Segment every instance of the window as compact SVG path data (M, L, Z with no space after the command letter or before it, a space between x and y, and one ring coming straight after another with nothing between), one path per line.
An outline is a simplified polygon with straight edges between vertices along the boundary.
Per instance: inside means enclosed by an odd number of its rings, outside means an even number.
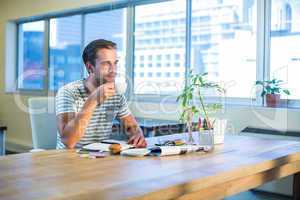
M227 102L242 103L259 96L253 95L255 81L275 78L282 79L291 92L288 103L292 106L300 104L300 90L297 86L297 76L300 71L300 58L299 54L300 38L300 8L297 1L277 0L266 0L258 5L258 0L229 1L219 0L210 1L198 0L190 0L192 7L186 7L186 0L154 1L145 2L127 1L128 4L116 3L117 6L108 11L104 6L99 12L94 9L68 13L63 17L51 16L38 21L19 23L23 19L18 20L17 84L17 90L36 90L42 92L46 90L56 91L59 87L71 81L79 79L86 75L81 58L82 46L95 39L102 38L116 42L118 47L119 64L118 75L125 77L127 62L128 78L132 79L133 87L129 89L130 96L147 94L164 95L175 95L184 88L186 71L191 69L195 72L209 72L209 80L223 83L227 91ZM215 96L214 92L208 91L206 96ZM262 32L269 29L270 33ZM126 8L132 6L135 10ZM186 33L191 33L187 38ZM15 80L14 77L8 80ZM49 41L46 40L49 35Z
M185 19L186 13L186 1L178 0L173 1L169 1L144 5L135 6L135 24L146 24L146 26L143 30L136 26L135 27L135 45L134 54L137 55L148 55L148 60L149 62L148 67L155 65L155 62L160 61L162 57L169 59L172 63L176 60L170 57L170 53L174 55L176 54L185 55L185 42L178 39L185 36L186 32L185 24L179 23L179 19ZM144 79L134 79L134 94L171 94L179 92L184 86L184 76L175 79L171 78L169 73L169 76L160 77L156 76L152 78L149 76ZM151 45L144 46L136 42L140 40L146 40L150 35L146 32L155 26L155 30L159 30L161 34L155 36ZM168 44L164 38L172 38L173 42ZM185 70L184 66L177 68L184 74ZM158 64L156 66L163 68L160 70L164 71L164 65ZM145 82L151 82L151 86L145 86ZM151 28L147 24L154 24ZM161 55L156 55L158 51ZM174 19L175 15L178 19ZM137 67L134 71L138 70ZM167 30L169 31L162 31Z
M54 90L58 90L62 86L72 81L79 80L82 76L83 67L81 59L81 39L82 35L81 30L81 18L80 14L75 16L50 19L50 50L49 54L50 58L49 73L49 89L53 91Z
M46 69L45 71L44 53L45 21L37 21L35 22L23 23L18 26L18 51L19 49L18 56L18 89L31 90L43 90L45 81Z
M170 77L171 75L171 73L170 72L166 72L165 75L165 77Z
M93 40L101 38L113 41L117 43L118 49L119 62L118 75L125 77L126 37L126 16L127 11L126 8L109 11L105 11L98 13L86 14L83 19L83 14L75 15L64 17L46 19L46 20L23 23L19 24L18 29L18 89L25 90L37 90L44 91L46 90L55 91L64 85L72 81L81 79L84 75L85 69L81 57L82 50L81 48L83 43L86 44ZM49 23L49 41L45 42L45 25ZM82 29L85 29L84 42L82 39ZM47 52L46 49L50 49L48 53L49 57L45 56ZM48 82L48 87L44 84ZM49 77L44 76L48 73ZM81 27L83 23L85 26ZM84 24L82 21L84 19Z
M225 84L232 83L229 89L227 87L227 97L234 97L251 98L251 90L256 79L256 24L256 0L246 0L241 2L237 1L214 1L209 4L205 4L201 1L193 0L192 15L192 37L197 39L192 41L191 58L191 66L194 71L203 73L208 71L210 80L220 82L221 80ZM215 95L213 92L207 95Z
M291 95L287 97L294 100L300 98L299 78L300 70L300 56L299 52L300 42L300 16L296 14L300 12L300 7L294 2L286 3L286 1L280 0L272 0L271 27L270 69L270 79L275 78L280 79L284 81L283 87L289 88ZM281 98L287 98L285 95Z
M85 35L84 42L86 46L90 41L101 38L113 41L117 44L117 53L119 60L117 72L119 77L125 79L126 75L126 44L127 31L126 26L127 22L126 21L127 9L123 8L124 9L118 9L89 14L85 15L85 25L84 29L85 31Z

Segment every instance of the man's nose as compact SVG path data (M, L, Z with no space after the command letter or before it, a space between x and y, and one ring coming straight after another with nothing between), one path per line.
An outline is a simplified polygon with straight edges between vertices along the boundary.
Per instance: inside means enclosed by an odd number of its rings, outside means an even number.
M117 68L116 64L111 64L109 70L109 72L114 73L116 73L117 69Z

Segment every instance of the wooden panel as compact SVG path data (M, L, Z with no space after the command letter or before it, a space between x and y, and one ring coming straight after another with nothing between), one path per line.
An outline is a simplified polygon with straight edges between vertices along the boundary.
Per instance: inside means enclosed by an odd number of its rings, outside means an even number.
M139 158L115 156L99 159L80 158L74 150L55 150L36 153L29 153L5 156L0 158L0 199L115 199L214 199L219 199L232 194L258 186L268 181L280 178L300 171L300 143L295 141L270 140L240 136L226 137L225 145L218 145L212 153L194 153L186 155L163 157L147 157ZM149 144L157 143L157 138L150 138Z

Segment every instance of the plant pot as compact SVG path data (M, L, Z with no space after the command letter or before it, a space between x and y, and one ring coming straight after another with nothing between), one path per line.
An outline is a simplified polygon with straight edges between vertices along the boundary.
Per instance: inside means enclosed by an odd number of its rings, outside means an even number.
M225 119L216 119L215 123L214 124L214 129L210 130L199 130L199 145L203 145L208 146L212 145L223 144L224 142L225 133L227 124L227 120Z
M267 107L277 107L279 105L280 101L280 94L266 94L266 103Z

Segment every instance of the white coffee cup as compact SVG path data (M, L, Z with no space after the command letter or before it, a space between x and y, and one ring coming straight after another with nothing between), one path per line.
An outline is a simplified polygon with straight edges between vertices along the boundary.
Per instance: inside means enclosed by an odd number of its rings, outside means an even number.
M115 90L117 94L123 94L125 93L127 88L127 84L125 80L117 79L115 81Z

